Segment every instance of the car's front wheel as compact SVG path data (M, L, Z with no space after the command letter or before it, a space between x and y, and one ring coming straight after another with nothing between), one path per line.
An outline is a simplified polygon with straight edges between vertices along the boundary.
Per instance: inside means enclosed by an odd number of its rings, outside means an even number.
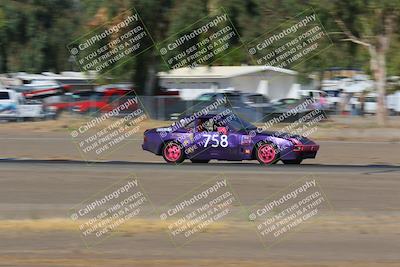
M297 159L295 160L283 160L281 161L285 164L289 164L296 165L301 164L302 160L303 159Z
M162 155L166 162L169 163L180 163L184 161L184 154L180 144L177 143L173 141L171 141L166 143L162 151Z
M256 159L262 164L268 165L269 164L273 164L277 162L279 158L279 155L278 150L274 144L272 143L263 142L258 144L257 143L257 148L255 152L256 156Z

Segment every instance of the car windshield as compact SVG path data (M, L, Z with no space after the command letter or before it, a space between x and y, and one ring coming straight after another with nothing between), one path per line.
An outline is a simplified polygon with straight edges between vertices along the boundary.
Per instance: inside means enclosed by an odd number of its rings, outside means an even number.
M214 94L202 94L204 95L200 95L197 99L197 100L202 101L210 101L212 98Z
M254 103L265 103L269 102L267 98L265 96L261 95L250 95L246 98L248 98L249 102Z
M101 92L83 91L82 92L78 92L73 94L72 96L74 99L81 100L94 100L99 99L105 95L103 94L105 93Z
M296 99L287 99L283 101L283 104L295 104L299 101Z

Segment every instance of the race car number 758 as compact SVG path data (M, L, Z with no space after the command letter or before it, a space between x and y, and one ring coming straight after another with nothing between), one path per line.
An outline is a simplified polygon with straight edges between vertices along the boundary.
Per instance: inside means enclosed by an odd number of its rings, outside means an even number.
M205 143L204 146L206 148L209 143L211 138L212 143L211 144L212 147L216 147L220 146L223 147L227 147L228 145L227 135L222 135L216 134L212 135L208 134L204 134L205 137L207 138ZM218 137L220 137L220 140L218 140Z

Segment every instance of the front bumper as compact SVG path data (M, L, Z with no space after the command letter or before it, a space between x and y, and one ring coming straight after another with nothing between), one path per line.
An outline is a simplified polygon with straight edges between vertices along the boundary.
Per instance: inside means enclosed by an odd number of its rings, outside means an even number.
M319 145L315 144L309 144L311 145L305 144L298 144L294 146L293 151L296 152L317 152L319 149Z
M301 159L310 158L315 158L317 153L319 149L319 145L315 144L307 144L309 145L302 144L298 144L294 146L293 151L296 156L296 158L303 158Z

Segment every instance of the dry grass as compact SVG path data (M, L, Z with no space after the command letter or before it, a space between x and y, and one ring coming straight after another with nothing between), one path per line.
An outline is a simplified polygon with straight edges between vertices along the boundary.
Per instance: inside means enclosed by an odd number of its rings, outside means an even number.
M400 234L400 215L374 216L343 215L321 215L315 220L303 223L316 231L340 232L344 231L370 233L389 232L396 234ZM79 231L79 226L86 222L82 220L73 221L67 218L52 218L48 219L5 220L0 220L0 232L20 232L65 231ZM174 223L173 221L163 221L156 219L137 219L133 220L129 220L118 226L115 232L126 234L157 232L166 231L169 224ZM246 221L219 221L211 224L206 227L203 232L226 232L235 231L239 229L251 228L255 225Z
M27 232L62 231L79 231L79 226L86 222L82 220L73 221L69 219L57 218L50 219L41 219L33 220L29 219L25 220L0 220L0 232L22 232L27 231ZM166 231L169 224L174 223L171 221L167 221L169 222L153 219L137 219L135 220L129 220L118 226L115 232L126 234L142 233ZM212 232L222 230L226 228L228 224L221 222L215 222L215 223L208 225L204 232Z
M44 251L36 251L35 254L0 254L0 266L67 266L76 267L97 266L102 267L111 266L115 267L132 266L156 266L160 267L167 266L183 266L187 267L198 266L202 266L259 267L355 267L391 267L400 266L400 262L396 261L361 261L357 260L347 261L334 260L324 261L302 261L250 260L214 259L162 259L164 258L150 259L110 258L105 255L97 254L87 251L74 251L50 256ZM320 226L324 230L345 231L365 230L388 231L394 233L399 230L399 216L355 216L342 215L338 216L327 216L315 223L312 223L312 228L317 231L321 231ZM84 221L74 221L59 218L61 219L19 220L0 220L0 232L16 232L33 231L37 232L60 231L77 231L78 225ZM118 232L126 233L130 233L162 231L166 229L166 223L159 220L152 220L132 220L127 222L118 229ZM237 227L248 227L253 225L247 222L238 223L226 222L228 223L214 224L207 228L210 232L229 229L229 225Z
M138 266L145 267L156 266L160 267L165 266L180 266L184 267L201 266L205 267L208 266L250 267L379 267L395 267L399 266L399 262L381 261L377 262L365 261L338 261L316 262L290 261L258 260L224 260L202 259L189 259L181 260L159 259L133 260L135 259L109 259L98 257L88 256L68 258L52 258L36 256L37 257L30 257L0 256L0 262L8 266L12 265L25 266L69 266L73 267L102 266L111 266L115 267L130 266Z

